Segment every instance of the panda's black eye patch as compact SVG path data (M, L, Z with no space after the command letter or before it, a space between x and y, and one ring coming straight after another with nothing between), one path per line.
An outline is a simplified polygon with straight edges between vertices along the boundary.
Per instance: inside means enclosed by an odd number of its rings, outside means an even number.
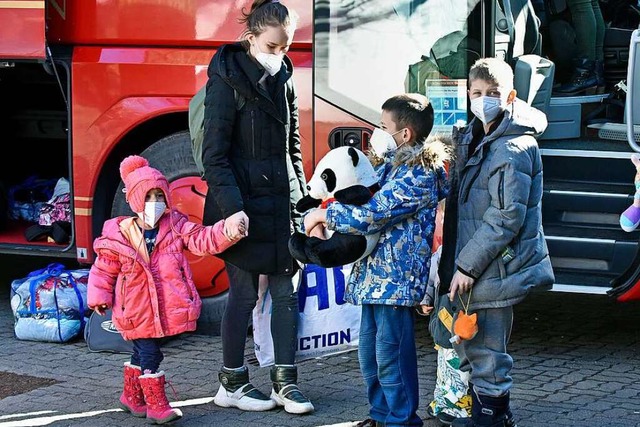
M327 188L328 192L333 192L336 187L336 176L333 170L329 169L325 169L322 173L320 178L324 181Z

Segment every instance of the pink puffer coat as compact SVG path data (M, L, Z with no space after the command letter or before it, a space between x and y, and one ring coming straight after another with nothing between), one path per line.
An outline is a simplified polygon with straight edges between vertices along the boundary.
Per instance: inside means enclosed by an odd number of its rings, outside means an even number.
M126 340L165 337L195 330L202 303L193 280L192 273L185 253L185 249L196 255L215 254L222 252L234 243L227 240L223 233L223 221L207 227L188 221L187 217L176 210L161 217L155 246L149 258L139 230L131 217L116 217L105 222L102 233L94 242L94 249L98 256L90 270L88 285L88 304L91 309L103 304L112 309L112 321Z

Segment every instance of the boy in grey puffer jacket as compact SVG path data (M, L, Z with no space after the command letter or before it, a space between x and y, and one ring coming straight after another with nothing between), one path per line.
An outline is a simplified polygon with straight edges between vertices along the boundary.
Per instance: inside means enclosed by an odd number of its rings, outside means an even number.
M506 348L511 332L513 317L513 305L523 300L533 286L551 286L555 279L543 233L541 207L542 191L542 160L535 137L541 134L547 126L546 115L516 98L513 86L513 73L509 65L497 58L482 58L475 63L468 74L470 107L476 118L464 128L453 134L456 145L456 159L451 172L452 190L447 201L443 240L444 244L439 273L443 285L450 281L449 298L457 301L471 313L477 313L478 332L471 340L464 340L453 346L461 358L461 369L470 372L470 385L473 403L472 418L455 420L453 426L516 426L509 408L509 391L512 385L511 372L513 361Z

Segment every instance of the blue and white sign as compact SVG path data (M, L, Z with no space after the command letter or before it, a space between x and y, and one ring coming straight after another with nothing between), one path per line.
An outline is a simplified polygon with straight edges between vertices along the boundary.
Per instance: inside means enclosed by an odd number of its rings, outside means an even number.
M454 125L464 125L467 121L467 96L466 79L425 79L425 89L426 95L430 100L434 109L434 132L450 134Z

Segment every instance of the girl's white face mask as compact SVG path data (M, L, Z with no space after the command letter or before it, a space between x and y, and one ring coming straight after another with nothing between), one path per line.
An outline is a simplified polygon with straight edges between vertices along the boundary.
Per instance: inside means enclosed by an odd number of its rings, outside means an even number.
M396 142L393 136L402 131L403 129L391 134L379 128L375 128L372 134L369 142L374 151L378 156L382 157L386 152L390 151L395 150L399 147ZM403 142L400 146L404 144Z
M503 102L502 98L485 96L481 96L470 100L470 111L485 125L486 125L494 121L506 108L506 102Z
M166 204L163 202L153 201L145 202L144 212L138 213L138 217L147 225L154 228L160 218L164 213L166 209Z
M283 53L279 54L269 54L262 52L256 43L254 46L257 52L255 58L258 63L265 69L269 75L273 76L277 74L281 68L284 55Z

